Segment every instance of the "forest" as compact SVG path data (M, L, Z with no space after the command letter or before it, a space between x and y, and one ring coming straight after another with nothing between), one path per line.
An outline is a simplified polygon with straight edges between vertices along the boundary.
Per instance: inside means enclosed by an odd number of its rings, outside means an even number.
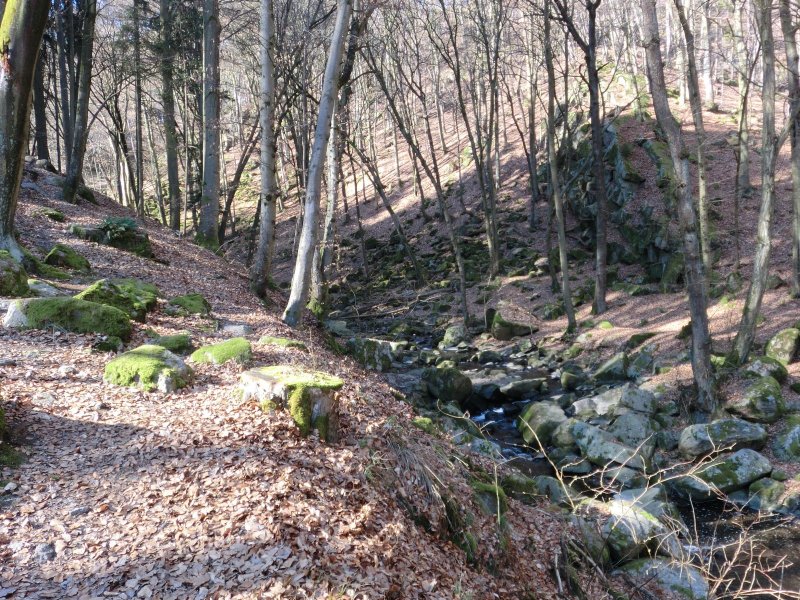
M0 598L212 598L417 599L800 600L800 4L788 0L397 0L0 0L0 439Z

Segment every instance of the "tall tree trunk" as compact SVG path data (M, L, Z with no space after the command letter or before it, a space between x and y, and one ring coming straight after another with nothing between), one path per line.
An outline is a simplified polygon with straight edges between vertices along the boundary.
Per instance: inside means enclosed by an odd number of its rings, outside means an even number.
M148 111L144 115L150 153L151 161L154 177L154 187L161 223L166 226L167 222L166 210L164 203L161 174L151 124Z
M257 295L264 295L270 274L275 237L276 201L277 192L276 169L275 163L277 144L274 127L275 111L274 38L275 32L273 0L261 0L260 13L261 96L260 94L261 152L260 222L257 248L250 272L251 288Z
M73 144L73 136L74 116L72 112L72 91L71 78L72 68L70 47L74 46L74 38L69 40L69 48L66 34L65 11L72 11L72 2L63 2L62 8L57 11L57 34L59 69L59 76L61 111L64 146L65 163L68 170Z
M771 249L771 227L774 210L775 169L778 151L785 138L785 134L776 140L775 129L775 55L771 16L772 0L756 0L756 16L761 44L763 78L762 95L762 114L761 191L762 197L758 220L753 272L742 316L734 343L734 358L740 365L746 361L754 340L756 324L767 282Z
M142 109L141 50L140 13L139 0L133 0L133 30L134 52L134 78L135 128L136 162L136 210L139 217L144 217L143 170L143 144Z
M571 294L565 225L565 218L560 189L555 142L555 112L556 80L551 43L551 27L550 0L545 0L545 57L548 79L548 93L547 136L548 153L550 172L550 188L556 213L560 264L562 277L561 288L562 296L568 320L568 331L576 329L576 322Z
M712 414L717 406L716 386L710 360L711 342L708 326L705 273L700 253L700 244L697 233L697 222L689 174L688 153L684 145L682 132L669 107L662 61L655 0L642 0L643 26L643 37L647 60L649 85L657 120L666 137L677 180L680 221L683 235L687 285L690 309L692 333L692 363L697 392L694 405L701 413Z
M169 211L169 227L176 231L180 229L180 211L181 205L178 150L178 141L176 131L175 100L174 89L174 60L173 17L171 13L170 0L160 0L160 12L161 28L160 45L161 95L163 110L163 119L165 138L165 150L167 162L168 195Z
M14 237L14 221L29 131L32 88L33 79L42 38L51 2L44 0L30 1L14 1L4 5L0 22L0 111L0 182L0 249L8 251L17 261L23 261L23 254Z
M257 132L259 123L256 120L253 124L246 140L243 140L244 147L240 156L231 182L228 184L226 174L225 179L225 202L220 221L218 236L221 243L225 240L227 225L230 220L232 233L235 233L235 225L234 202L235 196L240 184L242 176L249 160L257 144Z
M47 122L45 88L43 74L46 58L44 52L41 52L37 64L35 71L33 85L33 102L35 121L35 134L37 157L42 160L50 160L50 156L48 144Z
M220 102L219 89L220 83L219 60L220 29L219 12L219 0L204 0L203 56L203 151L201 212L197 238L198 243L214 250L219 246L218 229L220 202Z
M340 68L346 35L353 8L352 0L339 0L336 23L328 56L319 105L317 123L307 180L305 202L305 214L292 281L289 300L283 315L283 321L293 327L299 325L309 289L313 255L316 249L319 209L322 175L331 122L335 108Z
M800 113L800 69L797 43L796 38L796 28L792 22L791 7L789 0L780 0L779 8L787 61L789 85L790 108L795 117L791 125L790 140L792 164L792 187L793 209L792 238L792 279L791 292L793 297L800 297Z
M73 142L68 170L64 185L64 201L74 203L77 191L81 181L84 159L89 127L89 107L91 86L96 13L96 0L85 0L83 5L84 9L81 50L79 61L79 82L78 86L73 135Z
M702 2L700 8L700 35L702 47L702 72L703 94L704 102L706 107L712 110L716 110L713 75L714 67L714 54L711 47L711 20L709 14L709 2Z
M751 68L749 61L743 21L745 17L745 5L748 0L734 0L733 28L737 61L737 87L740 99L737 111L738 134L737 138L738 150L737 202L741 202L741 197L749 193L751 188L750 176L748 106L748 99L751 76Z
M681 0L674 0L675 6L685 39L688 68L687 80L690 103L697 139L698 179L698 208L701 255L706 275L712 271L712 260L707 191L707 161L705 149L705 133L696 59L695 40ZM708 19L706 14L702 19Z

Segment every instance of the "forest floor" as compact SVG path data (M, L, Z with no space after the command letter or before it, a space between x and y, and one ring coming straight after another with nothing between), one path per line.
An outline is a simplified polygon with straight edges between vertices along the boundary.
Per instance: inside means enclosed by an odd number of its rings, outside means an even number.
M22 243L40 256L58 241L73 247L89 259L93 272L50 283L69 294L102 277L133 277L156 284L165 298L189 292L201 292L213 306L213 318L167 316L164 299L144 323L136 323L130 348L144 342L148 327L162 334L190 331L195 346L229 337L216 323L249 325L255 365L300 365L337 374L345 380L340 402L343 435L339 444L323 444L315 435L302 439L285 411L263 413L253 401L243 402L236 390L242 366L195 365L195 384L172 394L148 393L103 383L103 368L113 355L91 351L94 336L63 332L0 330L0 392L20 465L0 467L0 598L193 598L260 597L291 598L556 598L559 583L553 572L561 537L570 527L563 517L541 505L524 505L512 500L502 523L476 506L470 481L496 477L495 467L478 456L465 457L448 442L413 427L411 407L395 397L381 376L363 371L349 358L332 353L316 325L290 331L277 317L283 300L275 293L267 309L249 291L242 269L178 237L149 219L145 221L158 261L139 258L119 250L76 239L67 233L67 223L96 224L105 217L129 214L109 199L100 197L98 205L63 203L41 172L29 172L39 189L23 191L17 220ZM439 488L454 496L473 521L475 540L473 565L449 538ZM258 345L261 335L292 337L304 341L310 352ZM409 499L425 513L427 532L404 509ZM596 575L581 576L595 598L605 597ZM55 223L41 213L46 206L64 212L66 223Z

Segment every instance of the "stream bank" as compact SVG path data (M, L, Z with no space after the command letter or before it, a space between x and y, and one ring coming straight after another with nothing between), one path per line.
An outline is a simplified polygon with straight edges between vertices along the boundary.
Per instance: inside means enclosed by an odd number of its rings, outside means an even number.
M328 327L353 356L369 368L385 372L388 381L419 412L415 424L432 434L448 436L462 451L484 454L518 473L499 481L506 494L524 501L545 496L578 524L585 546L599 565L684 598L707 598L716 578L768 587L782 586L788 599L800 589L800 568L787 564L800 562L800 547L790 542L800 539L800 491L793 490L784 473L759 452L767 444L767 423L785 418L791 428L771 444L793 452L793 409L781 398L781 384L787 382L776 358L759 356L745 367L754 379L741 397L728 402L728 413L710 423L689 425L687 411L649 380L652 374L665 367L646 333L634 336L603 363L584 349L585 333L566 347L561 340L538 338L532 325L510 323L494 312L485 331L470 331L458 324L436 334L434 324L389 324L378 321L360 321L361 332L352 331L344 321L328 321ZM777 569L770 573L755 573L743 556L755 555L757 547L766 553L761 558ZM736 565L724 554L745 541L754 548L737 554Z

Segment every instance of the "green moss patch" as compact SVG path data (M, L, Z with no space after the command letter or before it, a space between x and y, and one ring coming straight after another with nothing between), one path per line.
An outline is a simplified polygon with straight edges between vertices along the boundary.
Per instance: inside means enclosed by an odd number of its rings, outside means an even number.
M425 432L429 434L433 434L436 430L434 422L428 417L419 416L414 418L412 422L414 426Z
M508 508L508 504L507 497L502 487L494 484L479 482L473 482L471 485L473 489L476 501L486 513L491 515L504 514Z
M45 264L56 267L62 267L81 272L86 272L90 271L90 264L87 259L74 249L62 244L56 244L46 256L44 260Z
M49 265L42 261L25 248L23 248L23 265L28 273L39 275L43 278L47 279L66 280L71 278L70 274L59 268Z
M53 327L76 333L94 333L118 337L123 340L129 339L131 334L131 323L127 314L117 308L79 299L66 297L55 297L53 298L39 298L13 302L9 310L11 314L7 318L7 325L12 327L42 329Z
M160 336L153 339L153 344L163 347L172 352L178 354L184 354L189 352L192 348L192 343L190 334L186 333L180 333L172 335Z
M173 298L169 301L169 305L167 310L169 314L181 316L186 316L192 314L196 314L204 316L209 315L211 311L211 305L200 293L192 293Z
M20 297L27 296L30 292L28 284L28 276L23 266L16 262L10 254L6 251L0 251L0 296Z
M219 343L201 347L191 355L190 360L200 363L205 363L222 364L231 360L234 360L240 363L245 363L250 361L252 357L252 351L250 342L244 338L233 338Z
M289 390L289 396L287 402L289 413L303 436L308 435L313 427L318 430L322 439L328 439L328 431L327 414L314 419L313 406L310 390L317 389L323 391L337 391L345 384L340 378L323 372L304 371L292 366L277 365L258 369L259 373L276 380Z
M292 348L307 352L308 352L308 348L303 342L286 338L267 336L265 336L260 339L258 343L262 345L277 346L287 348Z
M60 223L65 221L65 216L62 212L55 209L49 208L43 208L36 212L39 216L48 218L56 222Z
M107 364L104 373L104 381L116 385L141 388L146 391L159 390L163 392L171 392L187 385L191 377L191 370L176 356L163 347L155 345L144 345L119 356Z
M146 313L155 308L159 292L155 285L132 279L103 279L96 282L80 293L75 296L75 298L115 307L127 313L130 317L140 321L144 321Z

